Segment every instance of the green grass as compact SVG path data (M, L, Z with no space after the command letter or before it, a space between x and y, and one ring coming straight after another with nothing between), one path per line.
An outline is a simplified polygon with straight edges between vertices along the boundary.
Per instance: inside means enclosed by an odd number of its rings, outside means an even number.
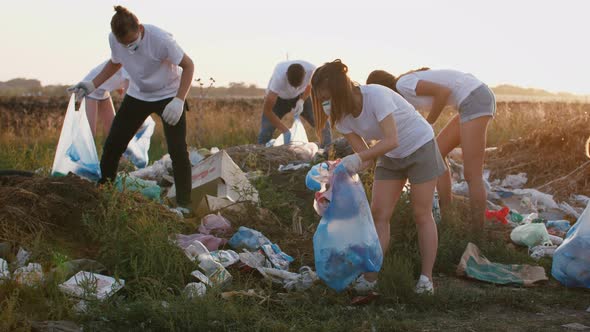
M159 205L133 194L120 194L108 187L101 190L95 211L87 212L78 228L64 241L53 233L39 234L24 245L33 252L33 258L44 266L46 272L69 259L94 258L106 266L105 274L125 279L125 288L105 302L90 302L87 313L77 314L73 309L74 301L58 290L59 278L41 287L28 287L9 282L0 285L0 331L30 330L32 320L73 320L89 331L160 331L165 330L188 331L395 331L446 330L468 331L517 330L557 330L561 324L576 322L590 324L588 316L570 316L575 312L582 312L590 303L589 291L566 289L553 280L536 288L503 287L455 278L456 266L468 242L475 240L466 232L464 207L459 205L439 225L439 249L434 274L437 288L434 297L416 296L412 291L421 266L411 208L405 198L401 199L392 219L392 242L380 275L379 292L381 296L375 303L362 307L350 306L352 294L345 292L338 294L320 284L305 292L288 293L254 276L231 270L234 280L228 290L254 289L269 299L238 297L227 300L221 299L219 290L211 290L204 298L188 299L182 295L182 288L191 281L190 272L197 268L168 240L171 234L195 232L193 228L177 219ZM217 102L189 115L189 145L198 147L225 146L254 142L259 118L257 102ZM311 193L305 191L302 179L304 172L288 175L268 174L255 182L263 207L273 212L281 223L275 227L289 229L295 206L300 210L306 240L312 234L319 219L311 209ZM46 175L51 166L58 132L54 130L46 133L12 133L0 135L0 168L37 170L44 167ZM490 145L504 142L534 128L534 112L500 114L490 130ZM517 250L507 245L507 240L485 237L477 241L482 253L493 262L536 264L523 249ZM158 126L150 151L152 162L166 153L165 141ZM369 197L371 188L370 174L362 178ZM551 260L544 259L539 264L550 274ZM270 237L280 245L286 239ZM285 232L292 239L299 239L299 235ZM543 118L553 116L545 112Z

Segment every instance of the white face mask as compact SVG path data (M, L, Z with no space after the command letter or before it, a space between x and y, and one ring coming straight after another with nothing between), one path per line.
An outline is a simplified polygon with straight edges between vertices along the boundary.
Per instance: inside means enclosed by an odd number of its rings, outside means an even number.
M134 54L137 50L139 48L142 36L141 31L139 34L139 37L133 42L125 46L130 54Z
M324 113L328 116L330 116L331 110L331 101L329 100L322 102L322 106Z

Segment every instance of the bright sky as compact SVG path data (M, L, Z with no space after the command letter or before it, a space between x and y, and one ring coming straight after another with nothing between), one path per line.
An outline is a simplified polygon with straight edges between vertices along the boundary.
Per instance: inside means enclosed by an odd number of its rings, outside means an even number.
M367 0L350 2L343 0L251 1L237 0L177 1L136 0L132 1L70 0L6 0L0 6L0 81L20 77L40 79L43 84L68 84L77 82L92 68L109 57L108 35L113 11L112 4L124 5L137 15L141 22L156 25L172 33L181 46L196 64L196 77L214 77L220 86L238 80L265 87L275 63L287 59L304 59L319 65L339 57L349 66L352 78L363 83L370 70L380 68L398 74L417 67L450 68L472 73L490 85L505 83L550 90L590 94L590 43L588 37L590 30L590 0L500 0L488 1L466 0Z

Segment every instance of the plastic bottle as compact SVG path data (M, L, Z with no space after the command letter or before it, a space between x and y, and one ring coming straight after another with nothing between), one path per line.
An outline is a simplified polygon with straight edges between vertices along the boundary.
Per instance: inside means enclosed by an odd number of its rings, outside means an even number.
M191 253L195 253L197 254L196 258L199 263L199 267L214 285L219 286L223 286L231 280L231 276L223 266L219 263L215 261L211 255L206 247L199 241L195 241L191 246Z

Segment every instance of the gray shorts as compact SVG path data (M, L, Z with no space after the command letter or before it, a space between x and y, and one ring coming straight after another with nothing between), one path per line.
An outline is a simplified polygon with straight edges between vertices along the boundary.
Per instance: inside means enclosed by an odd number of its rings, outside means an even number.
M494 95L490 88L487 85L483 84L474 90L463 100L459 106L460 122L464 123L480 117L487 116L494 117L496 112L496 100Z
M378 158L375 171L375 180L400 180L409 179L410 183L417 184L424 183L436 178L443 174L446 170L446 166L442 158L436 141L433 139L425 144L407 157L401 158L391 158L384 155Z

